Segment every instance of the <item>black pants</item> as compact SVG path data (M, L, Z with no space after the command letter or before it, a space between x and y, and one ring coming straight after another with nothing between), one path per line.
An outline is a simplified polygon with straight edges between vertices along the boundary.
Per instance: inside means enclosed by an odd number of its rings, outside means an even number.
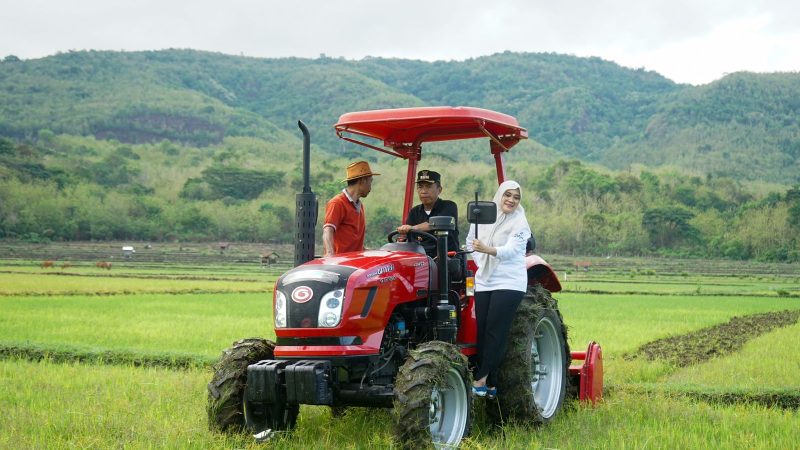
M477 339L478 363L477 370L474 376L476 380L488 375L487 385L495 387L495 371L500 365L505 353L507 337L516 311L524 296L524 292L511 290L495 290L497 291L476 292L475 297L475 302L477 322Z

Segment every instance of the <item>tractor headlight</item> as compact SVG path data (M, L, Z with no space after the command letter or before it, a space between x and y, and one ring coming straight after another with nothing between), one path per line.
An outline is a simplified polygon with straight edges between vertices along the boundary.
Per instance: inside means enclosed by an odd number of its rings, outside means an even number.
M337 326L341 320L341 314L344 301L344 289L338 289L329 292L324 295L321 300L318 318L318 326L321 327L329 327L328 328Z
M274 300L274 322L276 328L285 328L287 323L286 297L280 290L276 290Z

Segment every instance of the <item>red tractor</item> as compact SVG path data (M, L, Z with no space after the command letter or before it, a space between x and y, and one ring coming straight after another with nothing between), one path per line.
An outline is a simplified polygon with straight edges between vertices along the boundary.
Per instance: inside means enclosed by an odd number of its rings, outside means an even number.
M470 360L476 353L477 330L473 297L475 265L465 252L447 252L447 236L455 227L451 217L432 217L432 233L416 232L416 237L438 243L436 258L429 257L416 239L395 243L396 232L391 233L382 248L321 258L313 256L318 203L309 186L309 133L303 122L298 122L304 136L303 193L297 194L297 229L294 268L282 275L275 284L273 302L276 343L255 337L237 342L223 353L208 388L208 415L210 428L217 430L249 429L257 438L294 428L300 405L358 406L394 408L396 436L403 447L456 446L470 432L473 414ZM528 257L529 290L515 317L498 380L497 407L486 408L488 416L497 421L515 420L541 424L551 421L561 409L569 383L579 391L580 399L595 401L602 396L602 365L599 345L592 342L586 352L570 353L562 317L551 294L562 289L556 275L544 260L534 255ZM408 161L402 218L412 206L417 166L422 157L422 143L487 137L496 163L498 184L505 180L503 155L528 134L512 116L482 109L463 107L425 107L345 113L335 126L338 137ZM492 202L469 202L467 218L470 223L494 223L496 210ZM363 136L383 141L384 149L359 139ZM569 367L572 358L586 360L582 366Z

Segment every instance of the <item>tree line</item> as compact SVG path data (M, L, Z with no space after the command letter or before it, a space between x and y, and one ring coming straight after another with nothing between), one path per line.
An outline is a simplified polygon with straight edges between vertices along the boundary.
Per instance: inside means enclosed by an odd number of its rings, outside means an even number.
M224 143L206 152L165 143L154 145L133 145L44 134L37 144L0 140L0 238L37 242L78 240L205 241L293 242L294 236L294 194L300 190L300 173L296 157L259 165L245 149L249 142ZM507 175L523 185L523 204L542 253L597 255L669 255L800 262L800 185L785 189L769 190L734 179L711 175L699 176L676 170L658 170L641 167L625 171L612 171L575 160L559 160L544 166L509 158ZM405 173L402 162L376 156L370 161L385 172L365 202L368 213L367 246L381 246L389 232L400 224L401 183ZM445 187L443 197L456 200L464 216L466 203L479 191L483 199L491 196L497 181L490 161L457 163L434 157L425 163L443 172ZM349 159L324 157L312 170L312 186L320 201L318 228L323 220L325 202L344 187L341 174ZM466 235L466 217L459 218L462 235Z

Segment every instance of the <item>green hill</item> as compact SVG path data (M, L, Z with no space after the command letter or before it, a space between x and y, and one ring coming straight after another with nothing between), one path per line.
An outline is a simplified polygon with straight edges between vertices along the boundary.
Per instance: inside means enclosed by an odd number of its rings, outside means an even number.
M480 106L513 114L529 130L531 138L563 155L619 168L638 163L654 166L669 164L699 172L788 183L800 182L800 74L733 74L708 85L697 87L676 84L654 72L628 69L603 59L550 54L503 53L464 61L435 62L374 58L352 61L341 59L259 59L185 50L151 52L71 52L37 60L23 61L8 57L0 64L0 135L17 139L35 138L39 130L116 139L128 143L157 142L164 139L202 146L219 143L226 136L249 136L272 142L287 142L295 132L296 119L304 119L314 134L314 141L326 151L341 154L348 150L329 130L341 113L356 110L442 104Z
M636 161L652 166L670 164L691 169L700 173L709 173L746 179L773 180L796 183L800 178L800 74L766 74L736 73L705 86L684 90L676 94L672 100L664 101L649 119L641 134L627 137L624 143L611 148L600 161L612 167L620 168L631 161L631 154L637 154Z
M312 131L312 187L323 203L342 188L343 166L357 157L371 160L382 174L368 200L368 244L377 246L401 220L398 187L405 180L404 162L336 139L332 127L341 113L358 110L444 104L479 106L515 115L531 136L508 153L508 175L525 186L524 204L543 251L598 254L671 254L800 261L800 74L734 74L702 87L678 85L654 72L627 69L602 59L549 54L505 53L462 61L432 62L377 58L350 61L342 59L259 59L185 50L151 52L70 52L27 62L9 56L0 61L0 237L32 241L129 239L152 240L292 241L294 194L300 189L300 138L296 120L303 119ZM433 144L426 149L422 166L439 170L445 179L445 197L464 205L477 191L488 198L497 180L483 141Z

